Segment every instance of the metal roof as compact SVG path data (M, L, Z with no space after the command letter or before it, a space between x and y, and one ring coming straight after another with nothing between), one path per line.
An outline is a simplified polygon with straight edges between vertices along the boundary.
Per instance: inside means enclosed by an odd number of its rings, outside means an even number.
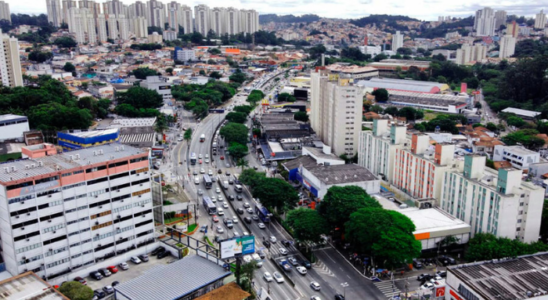
M110 134L118 132L119 130L118 128L115 128L111 129L101 130L87 131L77 132L67 133L67 134L75 136L84 138L100 136L108 134Z
M533 118L541 114L540 112L526 110L514 108L512 108L509 107L501 111L507 113L513 113L519 116L524 116L528 117Z
M151 269L143 275L121 284L115 287L116 292L121 294L131 300L168 300L177 299L218 280L227 277L232 274L213 262L198 256L192 255L165 266L159 266Z
M430 82L410 80L395 79L379 78L373 78L367 81L359 81L356 85L368 88L384 88L390 90L410 91L421 92L434 92L436 87L438 90L442 89L444 84L434 82Z
M27 120L27 118L26 116L22 116L11 114L6 114L4 115L0 115L0 122L4 121L13 120L19 120L19 119L23 120Z

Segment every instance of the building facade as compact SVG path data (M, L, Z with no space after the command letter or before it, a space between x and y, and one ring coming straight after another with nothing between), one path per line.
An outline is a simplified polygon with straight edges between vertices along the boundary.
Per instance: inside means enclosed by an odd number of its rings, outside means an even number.
M396 31L392 38L392 51L396 52L397 50L398 49L403 47L403 34L400 33L400 31Z
M174 60L178 60L184 62L192 61L196 60L195 51L194 49L185 49L178 47L176 47L174 51Z
M507 12L503 10L499 10L495 12L495 30L499 30L500 26L506 24L507 16Z
M540 153L536 151L532 151L527 149L522 146L515 146L495 145L493 153L493 161L507 161L512 164L513 167L522 170L527 170L531 164L535 164L540 162Z
M509 35L515 38L517 38L519 35L519 28L518 24L514 21L511 22L513 23L509 23L505 26L507 26L506 31L506 35Z
M206 36L210 29L210 8L206 5L198 5L194 7L195 23L195 31L200 33L204 36Z
M547 17L545 13L541 9L540 13L536 14L535 19L534 29L544 29L546 26L547 21Z
M476 17L474 21L474 28L476 31L476 36L494 36L496 20L495 17L495 12L491 7L486 7L476 12Z
M510 35L504 35L506 36L502 37L500 41L499 58L506 58L510 57L515 54L516 38Z
M22 69L21 69L18 40L5 34L4 35L0 29L0 36L1 40L0 45L0 84L5 86L12 87L23 86Z
M480 44L476 44L472 46L468 44L463 44L460 49L457 50L456 55L456 59L455 63L462 65L467 64L471 62L480 62L485 59L487 54L487 47Z
M11 15L9 5L10 4L4 1L0 1L0 20L6 20L9 22L11 22Z
M56 27L60 27L63 21L61 4L60 0L46 0L47 12L48 22L53 24L52 25Z

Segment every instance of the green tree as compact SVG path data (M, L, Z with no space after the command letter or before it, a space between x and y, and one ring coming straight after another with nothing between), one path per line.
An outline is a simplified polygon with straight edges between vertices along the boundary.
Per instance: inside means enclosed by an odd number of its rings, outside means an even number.
M133 75L138 79L142 79L143 80L147 78L149 76L155 76L160 75L158 72L147 67L138 68L133 71Z
M506 121L509 126L514 126L518 128L519 128L526 124L526 122L522 119L516 116L510 116Z
M93 290L89 287L78 282L74 281L67 281L62 284L59 288L59 292L66 296L68 298L72 300L91 300L94 295Z
M389 94L387 90L383 88L380 88L373 91L372 95L375 96L375 100L378 102L384 102L388 101L389 95Z
M246 113L244 114L248 115L253 111L253 107L248 105L241 105L239 106L235 106L233 110L236 112Z
M163 105L163 101L162 96L158 94L155 90L150 90L145 88L139 87L131 87L124 93L118 94L117 100L119 104L128 104L132 106L137 109L145 108L157 108Z
M238 68L230 77L229 75L229 80L233 82L236 82L240 84L244 83L247 79L247 76Z
M497 237L492 234L486 233L477 233L469 242L469 246L465 256L466 260L471 261L479 261L491 259L497 259L505 257L514 257L548 250L548 245L541 242L537 242L529 244L518 241L520 240Z
M250 102L254 107L258 101L259 103L265 96L263 92L259 90L253 90L248 96L246 101Z
M200 70L199 73L199 75L204 76L206 76L207 75L205 71L206 70Z
M397 116L404 117L408 120L412 120L413 121L418 119L422 119L424 115L422 112L412 107L404 107L400 109Z
M296 101L296 98L288 93L281 93L280 95L279 93L278 100L280 102L292 102Z
M247 169L243 170L239 177L239 180L244 184L248 186L252 189L257 186L262 179L265 178L265 174L261 172L258 172L252 169Z
M285 222L285 224L293 229L294 236L298 241L307 242L313 242L317 243L322 240L321 235L329 233L329 226L326 220L315 210L300 208L289 212L288 213Z
M497 127L496 124L492 123L493 122L489 122L486 124L486 128L489 130L494 132L497 131Z
M336 229L337 228L342 229L349 218L351 213L356 211L361 208L372 207L381 207L377 200L368 195L366 191L357 186L346 186L342 187L334 186L329 188L325 196L318 209L319 214L324 217L332 229Z
M372 112L379 113L383 113L383 108L381 106L377 105L373 105L370 107L370 111Z
M52 58L53 56L54 55L50 52L45 52L34 50L36 51L31 51L28 56L28 59L32 61L34 61L38 63L42 63Z
M261 203L268 208L274 209L281 214L292 208L296 207L299 199L298 195L294 188L287 182L278 178L263 178L252 190L253 196L260 199Z
M165 72L170 75L174 75L172 74L173 72L173 68L169 67L165 69Z
M219 73L220 72L214 71L210 73L209 76L210 78L219 79L223 76Z
M73 48L77 46L77 44L75 40L70 37L60 37L55 40L54 43L56 45L63 48Z
M191 140L192 136L192 132L193 132L191 128L190 128L186 130L184 134L184 140L188 142Z
M247 119L247 115L245 113L241 112L231 112L227 114L225 118L230 122L240 123L241 124L245 123Z
M247 146L239 143L233 142L232 142L228 148L228 150L231 156L237 161L241 159L247 155L248 154L248 150Z
M398 114L398 108L393 106L389 107L387 107L384 111L385 114L389 114L393 116L397 116Z
M309 117L307 113L302 111L299 111L294 114L294 119L298 121L307 122L309 121Z
M67 61L63 67L63 70L67 72L75 72L76 68L75 67L72 63L68 62Z
M241 167L243 172L244 168L249 167L249 162L246 160L242 158L241 158L237 160L236 165L237 167Z
M244 145L246 145L248 140L248 129L245 125L231 122L230 122L223 126L220 131L220 135L224 138L226 142L230 144L234 142Z
M215 55L220 55L222 52L217 48L209 48L208 51L210 54Z

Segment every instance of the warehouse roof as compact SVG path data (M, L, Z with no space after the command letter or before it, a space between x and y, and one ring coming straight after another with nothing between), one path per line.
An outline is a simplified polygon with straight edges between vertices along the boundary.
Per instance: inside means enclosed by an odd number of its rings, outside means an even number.
M121 284L115 287L116 292L131 300L148 300L152 299L159 300L167 300L178 299L210 284L229 276L232 273L226 271L215 263L196 255L192 255L168 265L159 266L150 270L143 275Z
M523 117L533 118L541 114L540 112L525 110L522 109L512 108L509 107L501 111L507 113L511 113L515 114L519 116L525 116Z
M418 104L437 106L447 106L451 105L455 106L464 105L466 104L466 97L444 94L431 94L418 92L402 91L393 90L389 92L389 101L394 102L419 103Z
M397 79L377 78L373 78L367 81L363 80L362 81L358 81L357 85L367 88L383 88L392 91L392 90L401 91L409 91L427 93L438 93L444 88L444 84L434 82L430 82L409 80Z
M34 273L30 271L25 273L9 278L0 282L0 291L1 299L10 300L32 299L51 300L68 300L68 298L63 295Z
M316 177L322 182L328 185L347 183L351 183L367 181L378 180L375 175L365 168L355 164L331 165L324 166L323 164L317 164L316 160L309 156L302 156L298 158L287 162L283 164L288 170L291 170L302 166Z

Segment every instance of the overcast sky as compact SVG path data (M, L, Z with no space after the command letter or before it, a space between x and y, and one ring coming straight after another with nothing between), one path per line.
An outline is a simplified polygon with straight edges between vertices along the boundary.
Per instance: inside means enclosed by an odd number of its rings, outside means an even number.
M372 14L406 15L422 20L437 20L438 15L464 17L471 15L478 9L484 6L489 6L497 10L506 10L509 14L524 15L531 18L542 9L548 6L548 2L544 0L453 0L313 0L205 0L200 1L176 1L191 6L199 4L205 4L211 7L220 6L225 7L232 6L238 8L255 9L261 14L289 14L300 15L310 13L324 17L337 18L358 18ZM46 0L3 0L10 4L11 13L24 13L33 14L46 13ZM130 0L123 0L127 5L136 1ZM105 0L98 0L97 2L105 2ZM167 3L171 1L161 1Z

